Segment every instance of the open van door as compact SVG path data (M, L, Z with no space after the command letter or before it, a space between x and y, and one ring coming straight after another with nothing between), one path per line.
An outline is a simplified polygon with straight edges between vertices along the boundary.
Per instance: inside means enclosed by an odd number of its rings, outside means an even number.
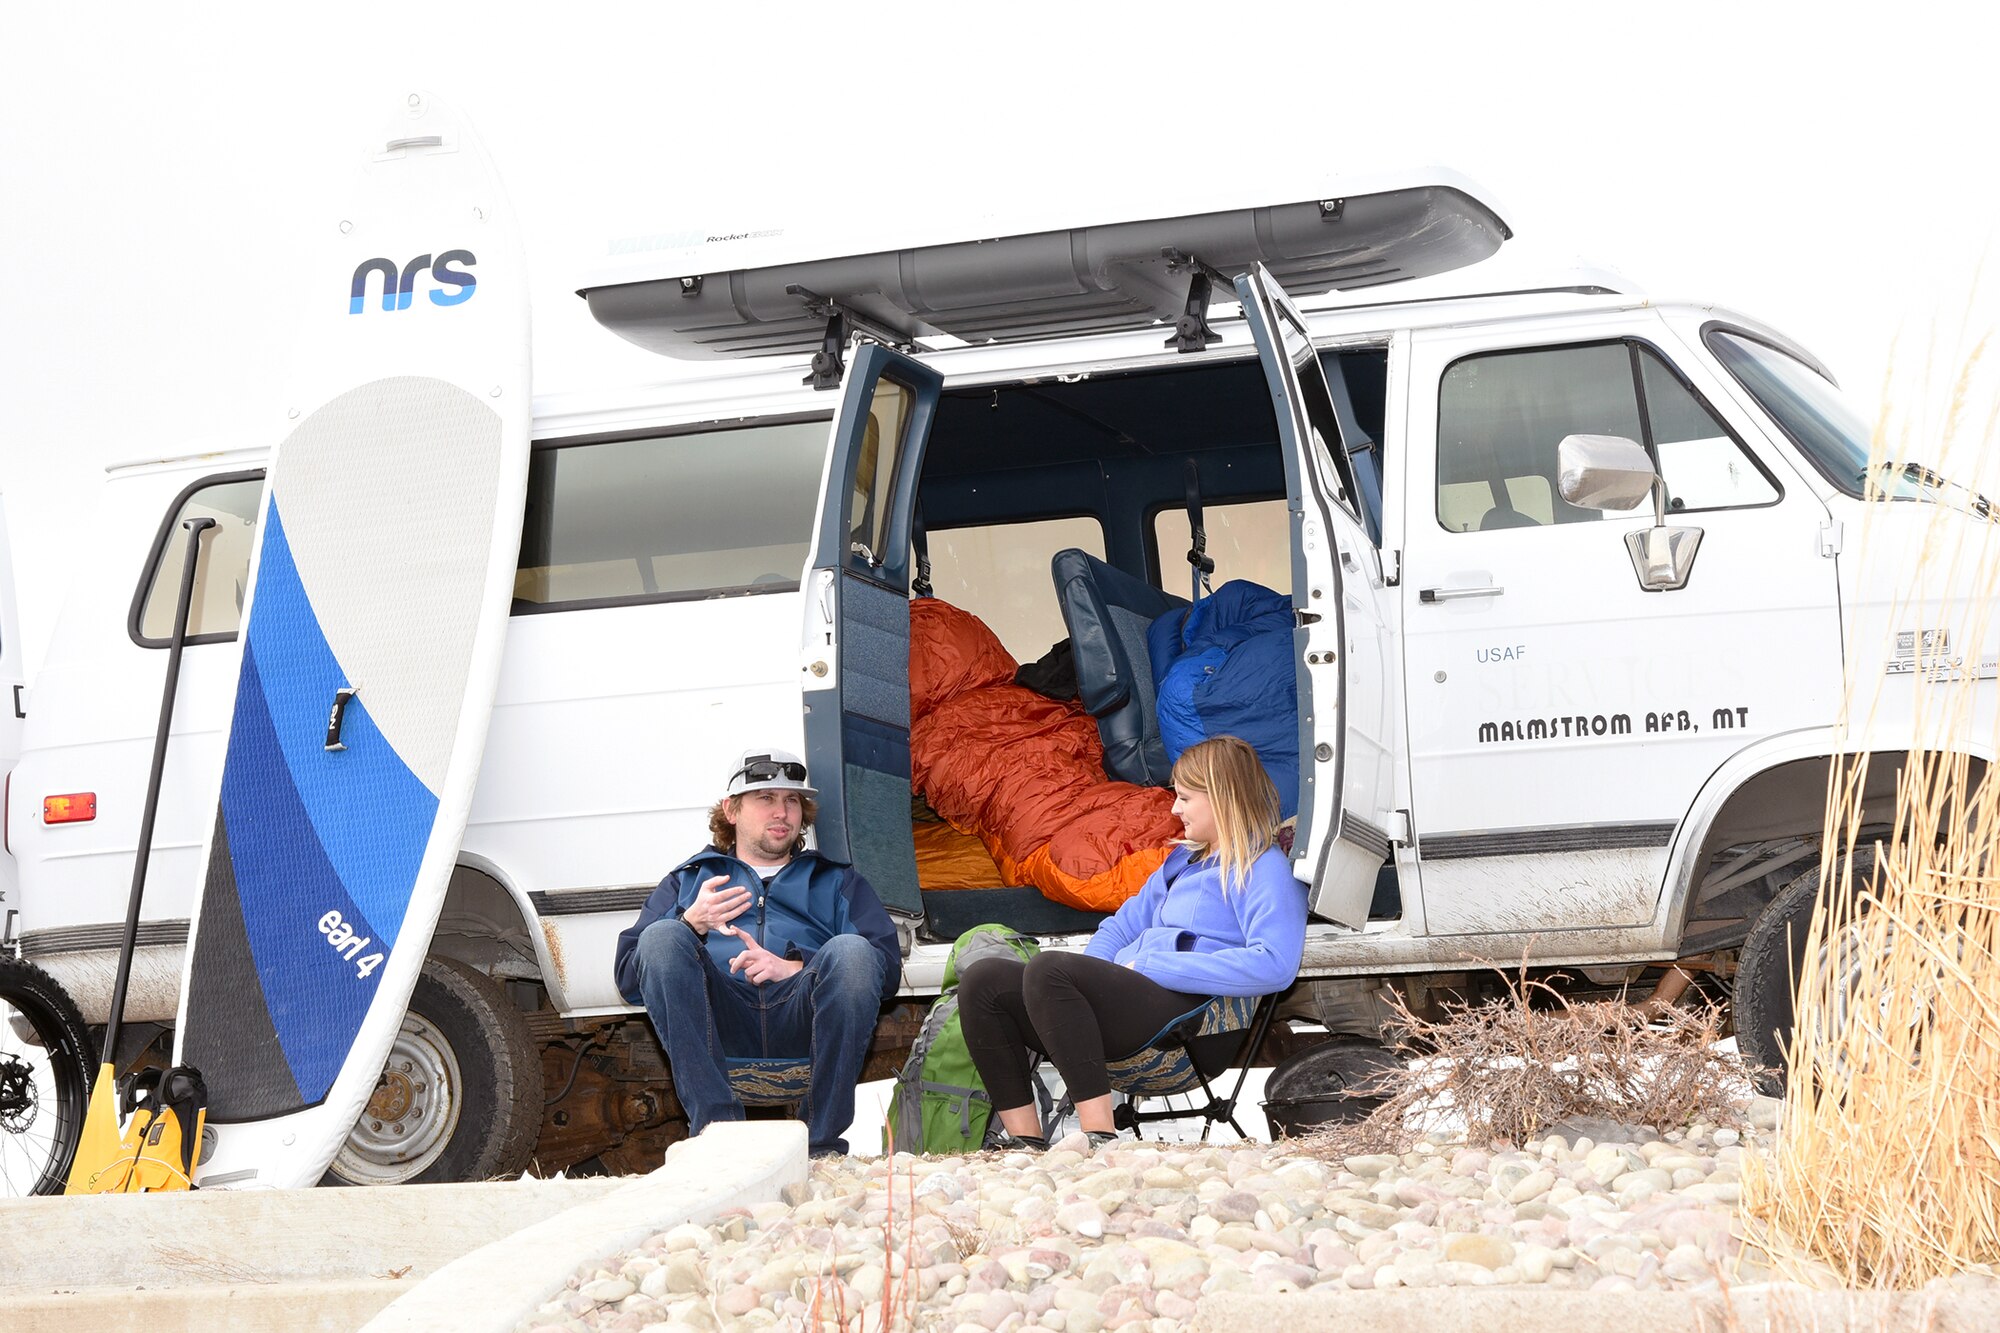
M1356 476L1348 452L1360 430L1330 385L1298 309L1266 268L1257 263L1234 282L1263 363L1283 449L1292 544L1295 653L1301 752L1301 785L1293 856L1296 873L1311 884L1311 910L1355 930L1364 926L1378 873L1388 855L1394 811L1393 656L1380 553L1364 527Z
M818 796L817 845L823 853L861 868L889 911L912 917L922 914L910 813L909 583L912 524L924 444L937 410L943 378L927 366L878 344L863 344L852 359L831 434L814 536L802 584L805 600L801 663L807 755Z
M4 498L0 496L0 774L9 774L20 757L25 711L23 700L25 678L16 607L14 571ZM0 947L11 947L19 926L18 872L12 854L0 854Z

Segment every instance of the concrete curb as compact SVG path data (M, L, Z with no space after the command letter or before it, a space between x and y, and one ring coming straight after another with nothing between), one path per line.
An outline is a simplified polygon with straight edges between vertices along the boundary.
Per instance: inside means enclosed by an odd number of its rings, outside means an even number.
M350 1281L309 1281L254 1285L193 1285L167 1289L99 1287L67 1293L0 1294L0 1326L12 1333L159 1333L165 1330L208 1333L224 1330L284 1330L288 1333L343 1333L357 1327L414 1284L409 1281L359 1279Z
M335 1188L36 1198L0 1201L0 1235L5 1237L0 1276L11 1297L68 1292L62 1299L79 1300L92 1288L251 1288L291 1283L360 1283L422 1278L481 1244L616 1191L627 1182L597 1177L592 1179L397 1186L371 1190Z
M1222 1293L1199 1300L1191 1333L1233 1333L1245 1329L1283 1329L1287 1333L1456 1333L1464 1329L1641 1328L1648 1333L1953 1333L1973 1333L2000 1328L2000 1292L1900 1292L1820 1291L1798 1286L1773 1284L1733 1288L1727 1295L1672 1292L1588 1292L1522 1288L1459 1288L1266 1295Z
M805 1126L795 1120L716 1123L697 1137L671 1146L662 1167L608 1196L544 1220L450 1262L397 1299L365 1326L364 1333L417 1333L448 1327L463 1333L511 1333L534 1309L560 1292L570 1275L584 1265L636 1246L654 1234L684 1222L706 1222L727 1208L777 1200L786 1185L805 1181L807 1169Z

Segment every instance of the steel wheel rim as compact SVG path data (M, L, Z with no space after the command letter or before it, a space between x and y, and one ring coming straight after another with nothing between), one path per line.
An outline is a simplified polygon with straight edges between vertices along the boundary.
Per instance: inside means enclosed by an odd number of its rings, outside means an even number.
M332 1163L332 1171L343 1180L360 1185L402 1184L414 1178L436 1162L450 1142L461 1117L463 1084L459 1063L450 1044L436 1027L412 1013L405 1017L374 1094Z

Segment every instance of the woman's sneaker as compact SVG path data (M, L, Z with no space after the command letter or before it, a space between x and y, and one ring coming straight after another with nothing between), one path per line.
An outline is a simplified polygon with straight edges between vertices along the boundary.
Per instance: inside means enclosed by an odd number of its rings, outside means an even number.
M1049 1145L1045 1137L1019 1136L1003 1129L990 1146L990 1150L1003 1152L1022 1151L1039 1153L1047 1151Z
M1084 1133L1092 1153L1108 1144L1117 1142L1121 1136L1115 1131L1086 1131Z

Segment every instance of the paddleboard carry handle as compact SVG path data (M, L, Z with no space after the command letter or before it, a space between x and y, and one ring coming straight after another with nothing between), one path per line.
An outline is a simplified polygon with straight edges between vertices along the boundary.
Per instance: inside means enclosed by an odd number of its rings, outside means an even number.
M342 687L337 689L329 717L329 722L323 749L330 752L341 751L346 748L341 738L345 713L349 704L359 691L353 687Z

